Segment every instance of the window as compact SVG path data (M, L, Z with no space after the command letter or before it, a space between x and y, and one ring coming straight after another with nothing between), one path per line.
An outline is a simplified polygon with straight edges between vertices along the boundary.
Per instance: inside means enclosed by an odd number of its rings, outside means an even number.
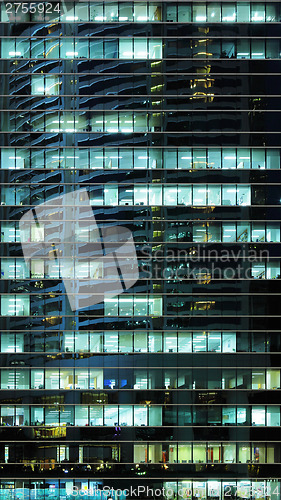
M280 169L280 158L279 151L275 149L270 149L266 151L266 168L271 169Z
M1 314L4 316L30 316L30 299L28 295L21 295L19 296L10 294L8 295L1 295Z
M235 186L227 185L226 186L222 186L222 205L232 206L236 205L236 188Z
M245 1L243 2L237 2L237 22L239 23L243 23L243 22L247 23L250 22L250 2Z
M221 5L220 3L212 2L211 4L207 4L207 14L208 22L212 22L216 23L221 21Z
M167 352L177 352L177 333L175 332L164 332L164 351Z
M32 75L31 75L31 94L34 95L59 95L60 85L59 77L57 76Z
M34 389L43 389L44 387L44 370L42 369L32 369L31 372L31 388Z
M147 49L147 44L148 40L144 38L145 39L140 39L142 38L138 39L134 39L134 59L147 59L148 54ZM153 58L155 57L150 57Z
M265 40L263 40L253 39L251 42L251 58L254 59L264 59L265 57Z
M252 410L252 420L251 425L256 426L265 426L266 415L265 408L266 407L254 407L253 405Z
M90 352L102 352L102 335L99 333L90 333Z
M132 406L119 406L119 425L123 427L126 426L132 426L133 424L133 410Z
M162 407L160 406L150 406L148 407L149 417L149 426L161 426L162 424Z
M60 414L59 409L51 406L50 406L45 409L45 425L48 426L57 427L59 424L59 420ZM44 419L42 417L42 421L39 420L39 423L44 423ZM35 425L38 425L38 423L35 423Z
M139 296L135 297L127 295L126 296L109 299L105 299L104 304L105 316L131 316L134 314L138 316L141 315L153 315L158 316L162 315L162 298L155 296L153 298L149 298L146 296Z
M232 425L236 425L236 408L234 407L223 407L222 410L222 425L226 425L227 426ZM232 456L231 459L232 461Z
M277 40L267 40L266 43L266 58L273 59L278 59L280 54L279 47L279 41ZM269 168L268 166L267 168Z
M147 445L145 444L137 444L139 445L134 445L134 459L133 457L134 463L147 463L148 459L147 458Z
M246 39L238 39L237 42L237 59L246 59L250 57L250 41Z
M1 336L1 352L24 352L24 334L20 333L13 334L11 333L2 333Z
M196 206L204 206L208 203L206 203L207 199L207 187L205 186L193 184L193 205Z
M153 206L163 205L162 204L162 186L153 186L149 185L149 204Z
M134 336L134 352L148 352L148 347L147 343L148 339L148 333L146 332L139 331L135 331Z
M4 148L1 155L1 169L22 169L27 167L54 169L65 168L72 169L76 167L98 169L143 169L148 168L184 169L188 170L192 168L197 169L216 168L233 169L237 168L241 169L258 168L280 169L280 152L276 149L255 149L244 148L232 149L225 148L221 150L217 148L203 149L192 149L176 148L163 150L155 148L133 148L129 149L113 148L102 150L92 148L90 152L71 148L65 148L61 150L49 149L45 152L34 149L30 152L26 149ZM111 113L109 119L101 114L92 115L90 119L92 130L100 131L105 130L114 132L120 130L131 129L143 131L147 129L147 122L145 114L137 114L132 120L132 115L120 115ZM86 121L80 116L76 126L81 130L86 126ZM151 119L151 127L161 126L161 117ZM52 116L46 127L52 127ZM68 121L72 121L74 128L74 120L72 116ZM55 122L59 123L59 119L56 115ZM253 162L250 160L253 154Z
M133 338L131 333L129 332L123 331L125 332L120 331L119 334L119 352L132 352L133 350Z
M135 18L135 16L133 16L133 5L129 2L120 2L119 5L119 21L133 21Z
M199 352L206 351L207 349L207 337L205 332L203 333L198 333L198 334L194 332L193 335L193 352Z
M118 3L109 2L104 4L104 16L106 21L118 21Z
M248 443L239 443L238 446L238 459L239 463L249 463L251 460L251 449Z
M265 4L261 3L251 3L251 21L254 22L264 22L265 20Z
M213 205L217 206L221 205L221 186L219 185L209 185L208 192L208 205Z
M7 258L5 259L1 259L1 278L4 279L24 279L29 277L29 272L28 265L23 259L19 258L15 259Z
M109 426L114 426L118 425L118 408L119 407L115 406L108 405L104 407L104 425Z
M203 444L193 443L193 462L196 463L206 463L206 444Z
M122 59L162 59L162 39L156 39L136 38L134 39L119 39L119 58Z
M178 22L182 22L186 23L187 22L191 22L191 6L186 4L181 5L180 2L177 6L178 12Z
M193 22L206 22L207 18L206 11L206 4L202 4L193 4L192 9L193 7Z
M270 369L266 370L266 383L267 389L279 389L280 387L280 370L274 369Z
M14 426L15 424L15 408L12 406L2 406L1 409L1 425L5 425Z
M222 241L225 242L235 242L236 240L236 225L233 223L224 223L222 229ZM235 193L226 193L226 195L232 196Z
M280 407L278 406L267 406L266 417L266 425L269 426L280 426Z
M248 206L251 204L251 191L249 186L240 184L242 185L237 186L237 205L241 205Z
M148 414L147 407L139 407L135 406L134 409L134 425L137 426L147 426L148 424Z
M222 3L222 22L235 22L236 20L236 5L233 3Z
M208 448L207 452L208 458L208 463L221 463L221 458L222 454L221 445L218 443L208 443Z
M266 21L274 22L278 20L277 10L278 6L278 4L270 3L266 2L265 4L266 10Z
M250 223L244 222L237 222L237 241L242 242L250 242L251 240L251 228Z
M252 168L260 169L264 169L265 167L265 150L263 149L253 149L252 152Z
M40 406L42 407L31 406L31 425L37 425L44 424L44 407Z
M266 371L262 370L257 371L253 370L252 375L252 389L265 389L265 372Z
M239 149L241 148L237 149L237 168L240 169L250 169L251 167L251 156L250 149L245 149L247 148Z
M215 333L209 332L208 335L208 351L211 352L221 352L221 334L219 333L213 332Z
M252 447L251 460L255 463L274 463L274 448L271 448L271 449L273 453L270 453L270 449L268 449L268 453L267 460L266 459L266 445L263 443L252 443Z
M93 426L102 426L103 424L103 407L101 406L90 406L90 425Z
M46 369L45 372L45 388L48 389L56 390L59 389L59 370L57 369L49 370L51 369Z

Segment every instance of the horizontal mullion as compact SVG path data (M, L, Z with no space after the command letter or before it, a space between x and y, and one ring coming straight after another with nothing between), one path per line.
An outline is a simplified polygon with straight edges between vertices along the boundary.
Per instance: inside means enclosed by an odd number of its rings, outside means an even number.
M18 97L23 98L29 97L40 100L45 99L51 97L58 100L61 97L77 97L81 99L87 98L89 97L97 99L104 98L109 99L116 98L120 99L127 98L135 98L150 97L154 99L159 98L167 98L188 99L195 95L191 93L183 95L181 94L139 94L121 94L112 92L107 94L96 94L94 97L93 94L61 94L56 95L44 94L0 94L0 97L7 97L11 100ZM236 94L216 94L213 96L217 99L218 98L228 98L237 97L241 99L245 97L277 98L281 98L281 94ZM12 109L10 108L8 109L3 109L0 111L8 111L23 112L23 110ZM55 111L61 112L68 111L75 112L73 109L69 110L65 109L59 109L55 108ZM50 109L50 108L46 109L41 110L47 113ZM29 110L25 108L24 111L29 111L36 112L31 109ZM81 109L76 111L76 112L80 112L84 110L84 108ZM96 112L92 107L90 112ZM78 82L74 87L79 87ZM61 74L58 76L66 76L65 74ZM147 108L141 108L140 111L142 111ZM103 110L96 110L101 113ZM261 111L271 111L269 110L258 110ZM135 110L130 108L130 112ZM174 111L170 109L166 111ZM250 111L258 111L252 109ZM108 112L110 110L105 110L104 111ZM118 110L113 112L120 112ZM242 111L247 111L249 110L241 110ZM43 76L40 73L39 76ZM202 96L203 99L206 96ZM51 75L54 76L53 72ZM197 110L200 111L205 111L203 110ZM155 112L157 110L152 110ZM208 97L208 94L205 95ZM37 111L41 111L40 109Z
M24 110L11 109L1 109L1 112L10 112L10 120L13 113L31 113L33 118L40 113L44 113L44 117L48 118L50 113L56 113L63 118L63 113L71 113L75 115L79 113L83 115L85 111L92 113L93 115L97 114L99 115L113 113L113 114L120 113L142 113L153 114L158 113L167 114L172 112L177 113L201 113L205 115L209 113L252 113L256 114L258 110L252 109L220 109L222 108L214 109L177 109L161 108L157 109L143 108L130 108L123 110L116 109L115 111L105 109L95 110L92 107L89 111L86 107L78 110L68 109L67 108L61 109L53 108L49 107L48 109L38 109L34 110L25 108ZM280 109L263 109L258 111L259 115L266 113L273 113L277 112L280 113ZM73 94L72 97L80 97L79 95ZM192 94L184 96L188 99ZM207 93L205 97L209 97ZM157 95L155 98L161 97ZM25 96L29 98L33 96ZM56 96L60 98L64 96ZM118 97L116 96L108 96L111 97ZM281 98L281 95L277 97ZM64 131L60 132L64 134Z
M44 73L42 69L42 73L22 72L19 71L11 73L1 72L1 75L9 75L12 82L16 80L16 76L20 75L21 76L60 76L73 76L74 75L83 77L88 76L117 76L128 76L132 77L132 73L130 72L102 72L96 73L94 72L90 73L86 72L80 73L78 71L73 73L66 72L56 73ZM231 73L202 72L199 76L234 76L238 77L243 76L280 76L281 72L272 73L268 72L254 73L256 72L247 73L239 72L239 75L237 72ZM149 72L139 72L133 75L140 76L187 76L198 77L198 73L175 72L177 73L153 70L152 70ZM36 62L36 58L31 61ZM55 61L60 62L60 58Z

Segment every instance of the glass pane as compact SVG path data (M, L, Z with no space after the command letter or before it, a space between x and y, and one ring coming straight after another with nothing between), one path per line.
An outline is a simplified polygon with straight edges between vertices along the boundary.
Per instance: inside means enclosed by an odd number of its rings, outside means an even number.
M212 2L211 4L207 4L207 12L208 22L220 22L221 20L221 5L220 3Z

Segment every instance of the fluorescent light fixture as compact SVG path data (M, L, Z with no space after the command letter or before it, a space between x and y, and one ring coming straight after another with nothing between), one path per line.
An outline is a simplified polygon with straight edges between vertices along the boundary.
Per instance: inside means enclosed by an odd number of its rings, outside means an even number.
M222 21L234 21L236 17L236 14L234 13L230 16L226 16L222 18Z
M78 52L74 51L68 51L70 52L66 52L66 56L71 57L78 56Z
M254 16L252 16L252 21L264 21L264 17L263 16L259 16L256 12Z
M68 21L73 21L78 20L78 16L67 16L66 19Z

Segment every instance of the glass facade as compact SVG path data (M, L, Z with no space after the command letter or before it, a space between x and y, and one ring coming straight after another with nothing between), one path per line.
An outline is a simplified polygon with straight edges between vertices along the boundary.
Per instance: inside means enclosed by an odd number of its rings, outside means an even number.
M75 2L2 2L0 8L0 123L0 259L1 323L0 352L0 500L75 499L83 496L95 500L161 499L178 500L280 500L281 420L280 245L281 196L280 113L281 6L279 1L194 1L91 0ZM106 236L125 226L132 234L138 262L139 279L118 292L73 310L68 291L81 297L87 281L98 295L100 284L109 281L116 290L107 253L99 256L97 241L106 249ZM89 207L80 221L75 218L77 204L74 197L68 226L75 227L70 237L56 200L84 189L88 193ZM47 226L38 222L39 207L48 201ZM62 241L73 247L70 258L63 259ZM32 223L21 226L21 218L33 213ZM29 259L24 252L26 243L33 251Z

